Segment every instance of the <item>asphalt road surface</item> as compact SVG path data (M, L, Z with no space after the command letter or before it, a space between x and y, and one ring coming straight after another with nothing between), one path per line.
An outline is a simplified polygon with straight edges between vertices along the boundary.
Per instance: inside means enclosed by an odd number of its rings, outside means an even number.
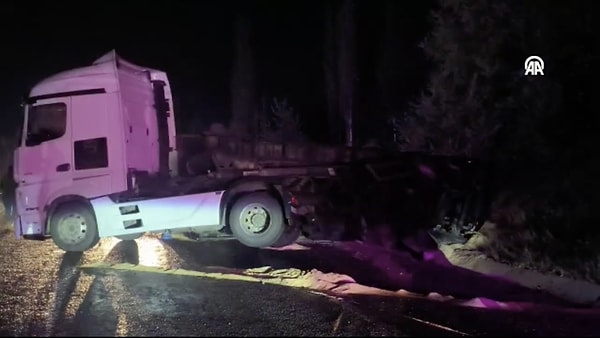
M133 269L85 268L86 263L129 263L133 266L151 266L167 269L205 270L209 267L244 269L269 265L278 268L316 269L326 272L340 272L350 275L361 284L394 290L401 287L386 273L343 252L336 253L316 247L310 250L286 251L258 250L245 247L232 240L196 242L166 241L147 236L133 242L122 242L111 239L102 241L97 247L83 255L65 254L50 242L17 241L5 234L0 241L0 336L460 336L469 335L488 336L511 335L523 336L599 335L598 312L560 309L537 305L526 311L513 312L507 310L469 307L423 298L368 296L331 297L299 288L242 281L159 273ZM448 275L446 279L429 281L445 285L453 284L453 275Z

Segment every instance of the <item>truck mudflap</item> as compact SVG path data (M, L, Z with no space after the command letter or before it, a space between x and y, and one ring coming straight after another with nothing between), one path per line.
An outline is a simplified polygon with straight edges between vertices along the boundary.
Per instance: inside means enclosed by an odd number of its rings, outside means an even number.
M203 227L207 230L217 230L221 228L219 215L220 206L224 191L213 191L204 193L152 199L117 202L106 196L90 200L95 213L98 227L98 233L100 238L147 232L161 232L165 230L170 230L184 228Z

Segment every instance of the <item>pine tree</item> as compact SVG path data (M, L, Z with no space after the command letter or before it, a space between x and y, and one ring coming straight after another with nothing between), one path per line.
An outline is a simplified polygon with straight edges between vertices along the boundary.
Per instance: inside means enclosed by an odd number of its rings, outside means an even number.
M255 90L256 80L255 68L251 37L251 24L247 18L241 12L236 14L235 23L234 52L234 60L232 69L231 88L231 97L232 105L230 129L237 134L242 135L250 135L254 132L253 127L256 109L256 94Z
M439 0L437 9L432 12L433 28L431 33L421 45L425 53L433 62L436 68L431 74L427 92L423 94L414 106L414 110L404 115L400 128L403 150L429 151L449 155L462 155L475 157L491 147L503 120L514 105L509 96L513 83L522 77L522 60L513 58L520 52L515 53L515 36L520 30L521 20L515 19L513 3L488 0Z

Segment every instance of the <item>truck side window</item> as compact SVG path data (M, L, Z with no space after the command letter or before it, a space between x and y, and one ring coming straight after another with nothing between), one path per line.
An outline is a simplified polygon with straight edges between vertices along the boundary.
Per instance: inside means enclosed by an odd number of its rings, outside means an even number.
M104 168L108 167L108 159L107 138L103 136L102 138L98 138L74 141L74 154L75 170L80 170L100 168Z
M65 134L67 121L66 103L52 103L28 107L28 116L26 146L35 146L47 141L60 138Z

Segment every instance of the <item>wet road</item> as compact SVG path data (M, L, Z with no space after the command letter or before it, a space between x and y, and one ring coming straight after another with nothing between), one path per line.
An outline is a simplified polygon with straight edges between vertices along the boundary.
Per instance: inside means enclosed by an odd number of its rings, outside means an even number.
M0 244L0 336L282 336L387 336L526 335L531 336L562 335L600 335L600 329L594 325L599 317L598 312L569 311L538 307L518 312L459 306L423 298L357 296L334 298L291 287L231 280L224 280L139 271L81 268L85 264L101 262L138 264L168 269L205 270L211 267L243 269L265 266L339 272L350 275L362 284L395 290L400 286L386 272L364 261L357 260L347 253L328 248L292 251L257 250L245 247L232 240L196 242L164 241L151 237L145 237L134 242L122 242L111 239L101 241L100 245L84 255L64 254L50 242L17 241L4 235ZM452 275L447 281L434 281L449 285Z

